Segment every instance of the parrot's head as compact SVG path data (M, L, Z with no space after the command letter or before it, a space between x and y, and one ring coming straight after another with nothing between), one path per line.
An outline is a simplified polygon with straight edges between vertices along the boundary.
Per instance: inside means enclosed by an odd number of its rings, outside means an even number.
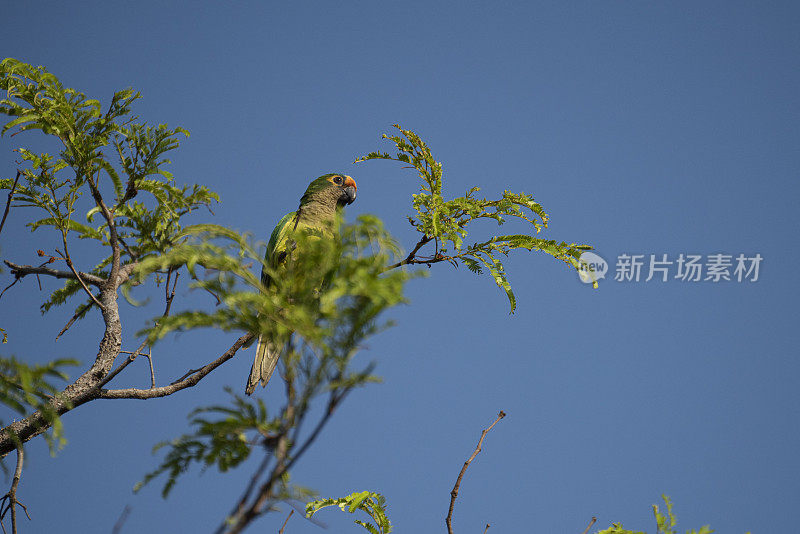
M313 202L319 202L328 205L332 205L340 208L350 204L355 200L357 192L357 187L356 183L352 177L343 174L335 173L330 173L322 176L311 182L301 200L301 206Z

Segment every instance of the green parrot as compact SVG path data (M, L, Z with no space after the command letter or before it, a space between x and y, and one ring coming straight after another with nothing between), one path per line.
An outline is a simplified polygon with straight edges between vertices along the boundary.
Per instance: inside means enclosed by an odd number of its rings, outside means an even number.
M309 229L329 233L335 220L337 211L355 200L357 191L356 182L348 175L332 173L321 176L310 183L301 199L298 210L287 214L279 221L272 233L267 246L265 262L273 270L284 264L289 253L302 255L302 250L295 250L296 245L291 238L292 234L299 229ZM254 360L245 390L247 395L252 394L259 382L265 387L268 383L286 343L259 336ZM272 280L266 271L262 271L262 282L267 288L272 284Z

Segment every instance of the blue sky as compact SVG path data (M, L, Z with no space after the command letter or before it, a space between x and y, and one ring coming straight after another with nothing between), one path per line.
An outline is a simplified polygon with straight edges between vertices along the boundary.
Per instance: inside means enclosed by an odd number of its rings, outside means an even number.
M796 526L795 506L800 490L800 396L798 392L796 247L800 122L800 10L792 2L416 2L200 3L140 2L135 4L18 2L5 7L1 54L45 66L66 84L107 102L113 91L132 85L145 96L136 109L143 120L185 127L193 134L171 158L178 182L203 182L222 195L212 220L266 238L279 217L293 208L311 178L337 169L355 177L360 195L347 214L376 213L408 249L417 241L405 218L418 185L414 174L388 162L351 163L369 150L392 148L379 139L395 122L422 134L445 169L445 195L459 195L475 184L490 198L506 190L531 192L552 216L546 238L591 243L610 264L610 275L597 291L579 283L575 273L543 254L515 254L506 265L520 305L512 317L504 296L488 278L440 265L408 286L410 305L391 311L398 325L371 341L363 361L375 360L385 383L353 393L292 477L330 497L368 488L385 494L396 532L441 531L454 479L483 429L502 408L509 416L494 428L465 478L454 515L456 531L525 532L582 532L592 515L600 528L620 520L629 528L654 531L650 507L664 492L673 498L682 530L709 523L719 532L789 532ZM19 495L35 519L27 531L109 532L126 504L132 509L122 531L211 531L233 504L248 479L247 467L230 475L191 472L165 502L154 484L135 496L130 489L158 460L149 453L153 443L186 432L185 414L196 406L225 401L224 386L243 387L253 352L244 352L194 388L167 400L93 402L64 417L69 445L53 460L41 442L31 443ZM69 356L89 363L96 350L99 328L89 320L53 343L71 308L40 317L36 280L27 279L3 297L0 320L11 336L3 351L33 362ZM614 282L615 261L620 254L667 254L673 261L679 254L763 256L758 282ZM226 350L234 338L216 331L184 335L156 347L157 373L165 383ZM13 210L2 236L2 257L28 264L47 237L24 229L25 212ZM0 139L0 176L13 176L13 150L25 136ZM126 344L155 310L136 310L124 305ZM357 532L349 517L331 510L320 517L333 532ZM119 384L144 385L149 377L143 360ZM277 530L288 511L262 518L252 530ZM285 531L295 534L320 531L295 515ZM476 228L475 241L494 230L487 224ZM264 391L266 401L277 402L277 392Z

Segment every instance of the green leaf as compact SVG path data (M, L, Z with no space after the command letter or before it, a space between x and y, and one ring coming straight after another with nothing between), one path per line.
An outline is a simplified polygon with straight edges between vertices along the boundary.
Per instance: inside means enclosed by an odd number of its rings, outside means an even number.
M40 119L40 115L33 113L27 113L7 123L2 129L0 135L4 135L7 131L18 125L27 123L32 121L36 121Z
M42 365L32 365L19 361L15 358L6 358L0 357L0 403L23 416L39 411L50 426L50 431L44 434L52 455L66 443L62 426L59 415L49 404L50 397L59 393L60 389L53 380L62 381L68 380L68 376L62 368L78 365L79 361L72 359L57 359Z
M158 443L154 448L154 453L164 449L169 449L161 465L153 471L146 474L142 480L134 486L134 491L138 491L154 479L163 474L167 473L167 479L162 490L162 495L165 499L174 487L179 477L183 474L194 464L200 464L203 468L216 467L221 473L239 465L250 456L254 443L247 434L264 435L278 431L280 423L279 419L269 418L265 404L259 399L251 401L233 393L229 388L225 388L232 399L232 407L224 406L213 406L196 409L189 414L190 423L194 428L194 433L183 435L171 441ZM201 413L215 416L214 418L200 417Z
M420 179L420 191L412 195L412 205L416 213L408 219L413 228L424 235L436 250L435 254L423 257L418 263L430 264L445 261L455 265L462 261L470 271L480 274L484 271L482 264L507 296L513 313L516 307L516 300L502 264L494 255L498 253L506 255L515 250L542 251L578 270L580 251L592 249L586 245L569 244L535 237L549 224L549 217L540 204L529 194L504 191L500 199L492 200L474 196L481 188L477 186L469 188L463 196L445 200L443 193L443 165L435 160L429 147L418 134L394 124L400 135L381 136L394 144L398 152L393 156L386 152L373 151L355 161L360 162L376 159L389 159L413 166ZM492 219L500 226L513 219L528 226L526 232L508 235L494 235L487 240L464 248L472 223L481 219Z
M102 240L103 236L100 232L93 228L70 219L60 219L51 217L39 220L28 224L32 232L43 226L53 226L57 228L65 228L71 231L77 232L81 238L88 238Z
M309 502L306 506L306 517L310 518L321 509L336 505L343 511L350 513L361 511L367 513L375 523L355 519L354 523L362 527L372 534L389 534L392 530L392 526L386 515L386 502L384 497L380 494L368 491L361 491L342 498L326 498Z

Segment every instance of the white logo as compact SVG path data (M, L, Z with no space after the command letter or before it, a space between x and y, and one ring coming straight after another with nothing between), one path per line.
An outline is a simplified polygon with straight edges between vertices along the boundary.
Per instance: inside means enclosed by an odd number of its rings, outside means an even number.
M602 257L592 252L583 252L580 257L580 266L578 270L579 279L584 283L592 283L604 278L608 270L608 264Z

